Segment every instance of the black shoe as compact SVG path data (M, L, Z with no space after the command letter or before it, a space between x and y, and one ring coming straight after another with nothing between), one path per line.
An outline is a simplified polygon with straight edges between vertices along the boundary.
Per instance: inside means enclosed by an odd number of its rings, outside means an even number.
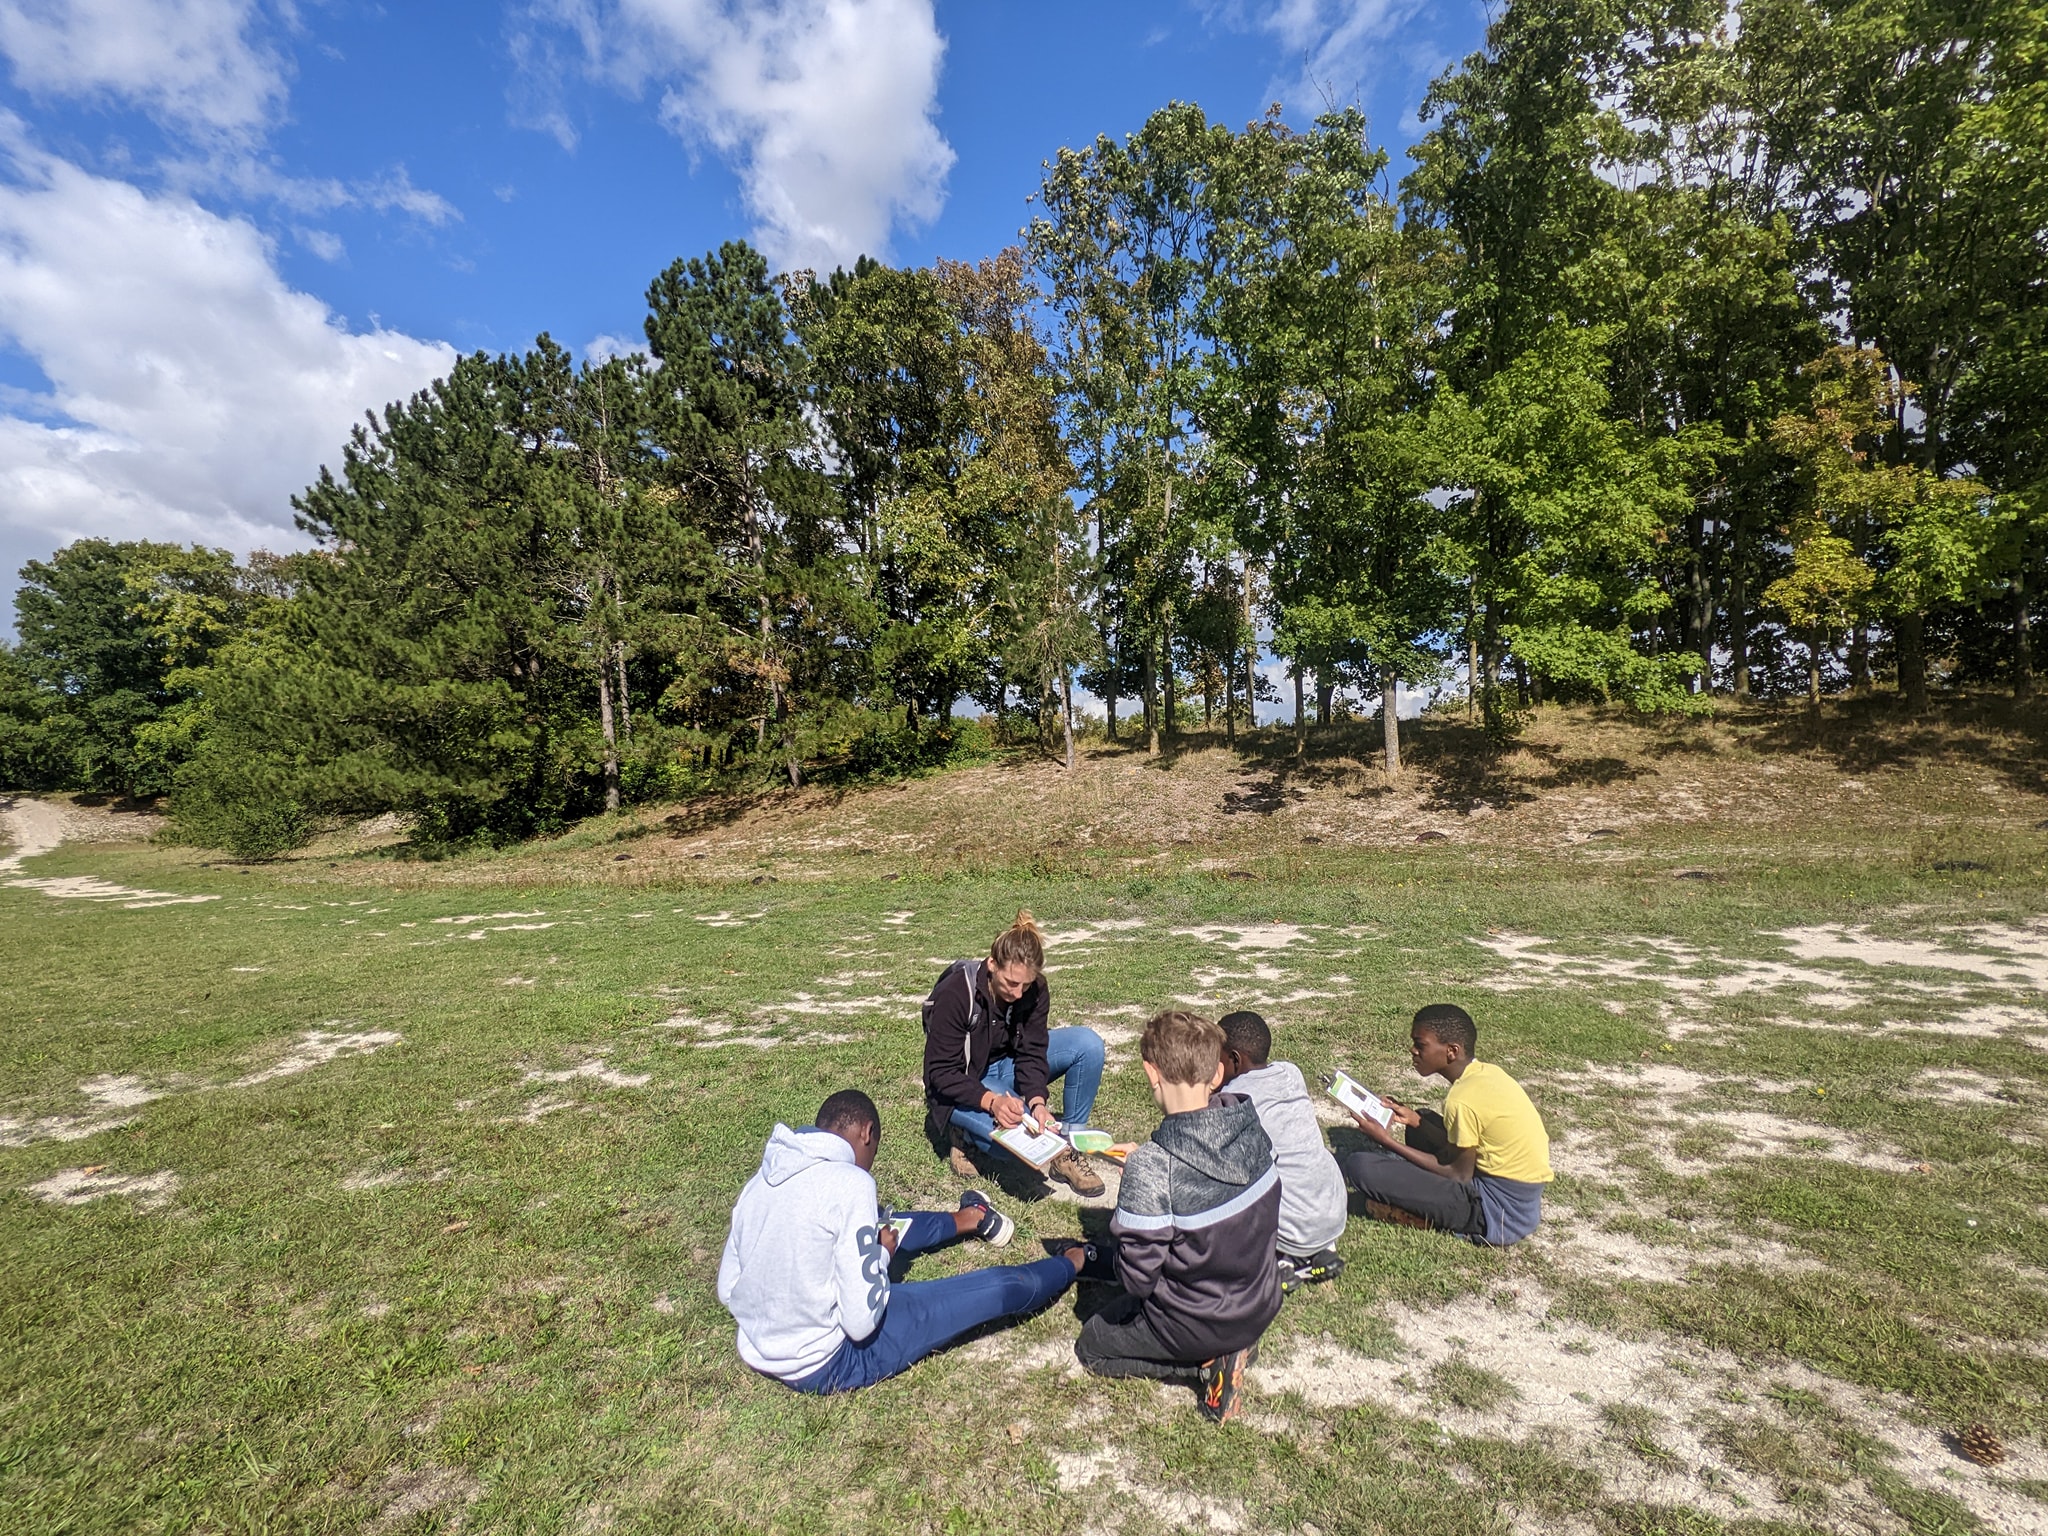
M960 1209L979 1208L983 1213L979 1224L974 1231L975 1236L993 1246L1001 1247L1008 1244L1015 1231L1014 1221L996 1209L982 1193L970 1189L959 1198Z
M1244 1373L1256 1356L1256 1346L1250 1349L1230 1352L1205 1363L1200 1367L1201 1411L1210 1421L1220 1425L1234 1419L1240 1411Z
M1332 1249L1326 1249L1309 1258L1297 1258L1283 1254L1277 1261L1282 1293L1287 1295L1306 1285L1324 1283L1338 1278L1344 1271L1345 1263Z
M1097 1244L1083 1240L1054 1238L1046 1240L1045 1245L1050 1256L1063 1256L1076 1249L1083 1253L1084 1261L1076 1276L1077 1280L1101 1283L1116 1283L1113 1254Z

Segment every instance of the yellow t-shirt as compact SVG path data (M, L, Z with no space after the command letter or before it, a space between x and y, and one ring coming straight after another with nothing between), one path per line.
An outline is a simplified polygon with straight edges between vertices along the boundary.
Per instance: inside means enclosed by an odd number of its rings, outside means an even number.
M1444 1102L1444 1119L1450 1142L1459 1149L1477 1147L1477 1171L1493 1176L1528 1183L1548 1183L1554 1178L1548 1159L1548 1136L1540 1115L1518 1082L1497 1066L1474 1060L1451 1086Z

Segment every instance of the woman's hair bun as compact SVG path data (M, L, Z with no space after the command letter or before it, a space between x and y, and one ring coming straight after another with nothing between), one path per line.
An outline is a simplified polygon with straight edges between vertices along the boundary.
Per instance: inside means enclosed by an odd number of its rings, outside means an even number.
M1020 965L1028 966L1034 974L1042 973L1044 960L1043 934L1029 909L1019 909L1016 918L1010 927L997 935L991 946L990 959L995 965L1006 967Z

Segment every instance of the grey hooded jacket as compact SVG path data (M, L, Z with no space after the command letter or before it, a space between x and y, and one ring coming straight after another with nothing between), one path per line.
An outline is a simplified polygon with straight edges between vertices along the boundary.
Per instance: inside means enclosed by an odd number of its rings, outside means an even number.
M1281 1187L1269 1140L1251 1100L1226 1090L1203 1109L1167 1115L1151 1138L1128 1156L1110 1232L1118 1239L1117 1272L1125 1291L1142 1301L1142 1313L1160 1339L1185 1362L1198 1363L1256 1342L1281 1308L1274 1254Z
M1301 1070L1291 1062L1275 1061L1231 1079L1227 1088L1251 1099L1271 1143L1281 1182L1278 1245L1281 1253L1307 1258L1335 1245L1345 1230L1348 1217L1348 1198L1341 1171L1326 1144Z

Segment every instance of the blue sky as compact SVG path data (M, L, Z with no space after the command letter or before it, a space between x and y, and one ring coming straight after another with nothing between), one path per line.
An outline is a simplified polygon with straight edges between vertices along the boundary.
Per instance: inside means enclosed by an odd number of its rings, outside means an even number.
M1479 44L1486 13L1473 0L1185 0L1087 5L1060 0L537 0L372 4L349 0L0 0L0 572L84 535L200 541L240 550L293 544L288 498L339 452L351 422L441 373L457 351L518 349L544 329L575 350L638 341L644 287L668 261L746 236L780 265L829 267L864 250L903 263L981 257L1016 239L1042 161L1062 145L1128 132L1167 100L1192 100L1234 125L1280 100L1301 121L1326 101L1361 104L1402 168L1428 78Z

